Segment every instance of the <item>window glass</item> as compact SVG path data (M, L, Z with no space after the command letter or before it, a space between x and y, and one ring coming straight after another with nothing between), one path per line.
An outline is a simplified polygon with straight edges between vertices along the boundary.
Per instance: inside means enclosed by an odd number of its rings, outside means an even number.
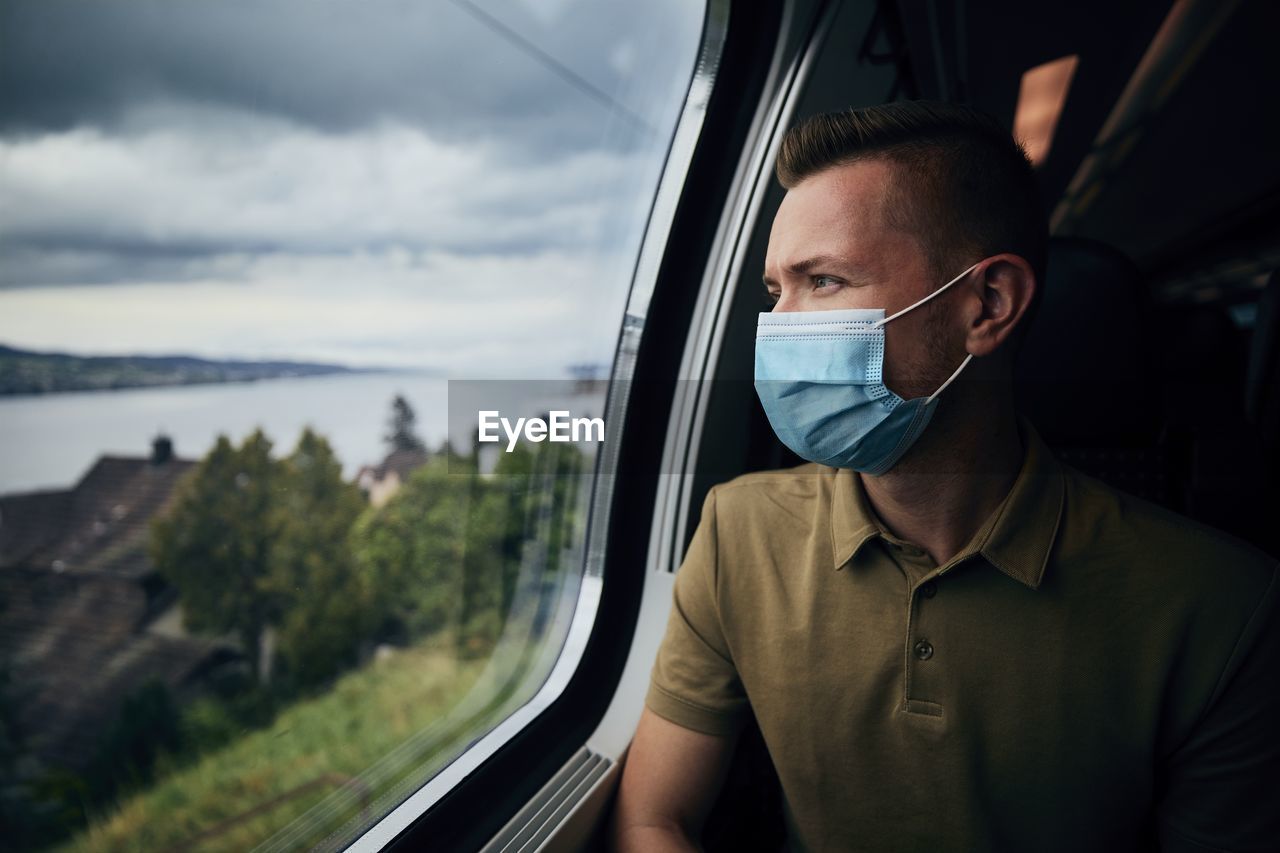
M6 0L0 7L0 818L10 850L340 849L533 695L558 659L578 597L600 414L643 229L694 66L703 17L695 3L606 0L218 0ZM582 421L583 438L559 443L529 428L506 429L496 408L488 444L481 411L459 400L521 398L513 417L562 412Z

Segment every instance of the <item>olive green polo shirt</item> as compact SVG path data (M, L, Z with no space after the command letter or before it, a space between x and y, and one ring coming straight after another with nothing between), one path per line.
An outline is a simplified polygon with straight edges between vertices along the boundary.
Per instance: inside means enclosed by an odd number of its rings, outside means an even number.
M1238 540L1115 490L1057 462L1028 423L1019 424L1025 458L1012 490L957 556L937 567L923 550L886 534L867 502L857 473L813 464L745 475L712 489L674 587L673 606L645 702L652 711L684 727L716 735L733 734L753 711L781 782L790 846L797 850L945 851L1280 850L1280 659L1277 562Z

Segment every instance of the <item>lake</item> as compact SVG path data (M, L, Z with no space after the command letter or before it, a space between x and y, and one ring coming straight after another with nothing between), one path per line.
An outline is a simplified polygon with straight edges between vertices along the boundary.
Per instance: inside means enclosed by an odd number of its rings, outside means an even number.
M418 415L418 433L430 446L437 446L446 436L448 391L445 378L408 371L262 380L253 382L68 393L0 398L0 494L71 487L101 455L149 456L152 438L161 431L172 438L177 457L201 459L222 432L237 443L259 425L274 442L277 455L288 454L307 424L330 441L350 480L362 464L378 464L387 453L382 437L387 431L393 396L402 393Z

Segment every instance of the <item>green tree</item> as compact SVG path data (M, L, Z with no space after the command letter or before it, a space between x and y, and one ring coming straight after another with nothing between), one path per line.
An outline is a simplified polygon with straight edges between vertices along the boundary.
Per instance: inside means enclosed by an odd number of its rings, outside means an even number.
M462 594L462 613L458 639L460 656L480 656L492 649L514 605L518 585L526 582L526 594L540 595L541 581L560 569L564 550L573 536L577 490L583 463L582 452L571 444L545 442L521 445L499 456L491 477L473 480L472 515L469 519ZM542 606L548 602L526 598L519 607Z
M343 481L341 466L327 440L306 428L292 454L283 461L279 497L275 511L279 514L270 575L272 598L281 602L279 650L288 672L300 685L314 684L336 675L339 671L355 663L361 642L377 627L370 590L356 570L351 548L351 529L366 505L356 485Z
M492 476L480 475L473 456L458 456L446 449L416 471L385 506L367 510L352 532L356 563L370 586L382 619L382 634L409 640L442 630L454 631L460 656L477 657L489 653L503 628L522 571L557 571L561 552L573 532L573 508L582 454L570 445L542 445L535 449L519 444L513 452L501 454Z
M457 626L461 596L462 569L465 556L465 536L469 505L468 476L458 476L457 468L471 465L461 456L437 455L413 472L391 500L379 508L370 507L356 523L352 536L356 567L368 585L379 621L380 636L407 641Z
M153 523L149 555L160 574L178 590L187 627L193 631L215 633L234 632L240 639L255 677L260 676L264 635L269 626L279 621L285 603L272 579L272 552L279 534L279 513L274 511L281 464L270 457L272 444L259 428L236 449L224 435L219 437L214 447L180 487L171 510Z
M120 791L143 787L153 780L157 760L163 752L176 753L182 746L178 709L166 685L158 679L152 677L124 698L113 722L101 736L97 750L86 774L93 798L101 803Z
M512 517L522 512L522 496L508 477L482 478L472 473L467 480L469 510L465 523L457 649L462 658L482 657L490 652L500 633L506 614L504 595L504 575L513 570L518 571L520 543L512 538Z
M383 438L391 452L402 450L412 450L425 451L425 445L416 432L416 414L404 396L397 393L392 402L392 410L389 422L389 431Z

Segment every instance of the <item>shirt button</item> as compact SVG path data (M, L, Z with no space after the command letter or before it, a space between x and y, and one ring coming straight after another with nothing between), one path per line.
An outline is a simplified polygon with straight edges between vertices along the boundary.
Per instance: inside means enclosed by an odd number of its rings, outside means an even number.
M933 655L934 649L931 643L924 639L922 639L914 645L914 654L920 660L929 660Z
M936 594L936 584L932 581L928 581L921 585L919 591L922 596L927 599L933 598Z

